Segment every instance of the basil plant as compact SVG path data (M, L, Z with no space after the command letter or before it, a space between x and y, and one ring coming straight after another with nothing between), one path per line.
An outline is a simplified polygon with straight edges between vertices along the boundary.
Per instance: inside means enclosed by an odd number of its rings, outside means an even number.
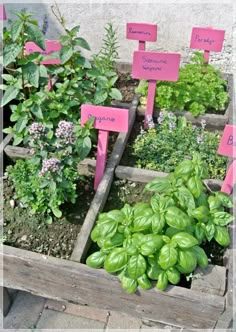
M192 160L185 160L176 167L175 171L164 178L157 178L146 185L145 190L153 192L149 203L139 202L132 206L126 203L122 209L100 214L91 235L92 240L97 243L100 250L90 255L85 263L92 268L104 268L108 273L117 274L124 289L129 293L135 292L139 286L144 289L151 289L153 281L156 281L156 287L160 290L165 290L170 282L175 285L179 283L182 274L187 275L193 272L197 267L206 268L208 264L208 258L201 244L213 239L225 248L230 244L230 237L226 226L233 220L233 216L225 210L232 207L232 202L230 196L222 192L208 192L202 179L207 176L205 163L201 161L199 155L195 154Z

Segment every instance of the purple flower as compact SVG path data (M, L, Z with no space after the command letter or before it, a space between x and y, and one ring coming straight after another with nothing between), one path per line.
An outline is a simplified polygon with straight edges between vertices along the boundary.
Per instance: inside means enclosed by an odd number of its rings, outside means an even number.
M68 121L63 120L61 121L60 121L56 130L56 137L60 139L63 143L67 144L71 144L75 141L74 132L74 127L73 123Z
M197 138L197 142L198 144L202 144L203 142L203 136L202 135L198 135Z
M43 163L42 168L39 174L39 176L43 176L45 173L49 171L49 172L58 173L60 169L60 160L56 158L51 158L43 160Z
M146 119L149 130L150 128L154 128L155 127L152 116L151 115L147 115Z
M37 139L40 139L43 135L44 137L45 132L45 128L46 129L44 125L40 123L34 122L29 128L29 132L32 137L33 141Z
M174 115L172 112L168 112L168 118L171 119L175 116Z

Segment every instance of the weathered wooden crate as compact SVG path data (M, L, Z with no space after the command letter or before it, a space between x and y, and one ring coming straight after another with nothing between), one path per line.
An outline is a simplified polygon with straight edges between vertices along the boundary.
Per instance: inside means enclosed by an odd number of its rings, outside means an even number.
M203 292L198 289L188 289L177 286L169 286L165 293L154 288L147 291L140 289L134 294L128 294L123 290L117 277L109 274L102 269L98 270L92 269L83 263L91 243L90 235L99 212L101 212L105 204L114 176L140 182L147 182L158 176L165 176L167 174L131 168L118 166L128 138L129 134L120 133L118 137L107 166L105 173L96 193L77 239L76 245L69 261L39 254L3 245L2 255L3 269L3 274L0 279L4 287L27 291L33 294L53 299L60 300L112 310L120 311L135 316L141 317L148 320L162 322L168 325L176 326L176 328L197 329L213 329L226 310L227 298L228 293L224 288L225 275L228 264L223 270L223 274L210 277L214 267L208 271L208 279L221 278L220 294L211 290L216 286L208 286L211 291L206 291L207 285ZM130 133L135 117L137 100L135 100L130 109L131 113L130 122ZM91 171L95 166L95 161L86 160L81 164ZM5 145L5 152L12 157L10 145ZM210 180L207 185L220 185L221 182ZM205 283L203 274L202 282Z
M225 73L221 75L228 81L228 91L230 98L230 100L227 108L224 114L214 114L206 113L206 114L195 117L189 112L174 110L174 114L177 116L185 116L187 120L191 122L196 125L200 125L202 120L206 120L206 128L210 129L214 129L223 130L225 125L228 123L233 116L233 103L234 97L233 74L225 74ZM145 111L145 107L139 106L138 109L138 114L144 116ZM158 117L159 115L160 110L155 109L153 115L154 117Z

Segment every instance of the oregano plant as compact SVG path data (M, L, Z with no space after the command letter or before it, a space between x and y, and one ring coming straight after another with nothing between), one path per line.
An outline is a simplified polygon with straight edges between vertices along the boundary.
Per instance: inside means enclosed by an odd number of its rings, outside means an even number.
M86 264L93 268L104 268L107 272L118 275L122 286L129 294L136 291L138 287L145 289L151 288L154 280L159 290L165 290L169 283L178 285L182 274L188 277L197 267L206 268L208 264L208 256L200 244L213 239L223 247L227 247L230 242L230 237L226 226L233 220L233 216L226 210L232 207L231 197L222 192L209 192L203 181L207 174L207 167L196 153L191 160L185 160L176 167L174 171L164 178L157 178L146 185L145 190L153 193L148 203L139 202L132 206L126 203L121 210L113 210L106 213L101 213L91 234L91 239L96 242L100 250L93 253L86 259Z

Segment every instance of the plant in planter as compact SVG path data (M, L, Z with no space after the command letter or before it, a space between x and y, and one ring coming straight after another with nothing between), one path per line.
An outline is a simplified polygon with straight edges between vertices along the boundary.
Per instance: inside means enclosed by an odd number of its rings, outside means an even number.
M75 203L76 199L76 183L79 177L77 167L78 163L85 158L90 151L91 147L90 131L91 131L94 119L92 118L86 123L84 129L79 125L75 126L72 122L61 120L53 135L42 123L33 123L29 129L30 134L29 141L29 145L32 149L32 157L24 160L17 160L14 166L8 166L6 170L9 178L14 184L16 194L15 198L19 200L25 207L29 207L31 213L41 213L47 216L47 223L51 223L53 214L56 218L60 218L62 214L60 207L65 201Z
M220 71L216 69L213 65L207 64L206 65L204 55L200 52L195 52L191 60L192 62L180 68L179 75L179 80L176 82L172 82L158 81L156 88L155 107L161 110L180 111L189 111L193 116L197 116L207 113L205 112L216 113L221 113L225 110L229 100L229 95L227 91L227 82L222 77ZM137 93L140 93L143 97L140 98L141 105L146 106L147 100L148 83L144 81L136 90Z
M94 268L104 267L107 272L117 274L124 289L129 293L135 292L138 286L144 289L152 288L151 280L157 280L156 287L161 290L165 290L169 283L178 284L182 274L187 276L193 272L198 265L204 269L208 264L208 259L205 251L201 248L201 244L214 238L222 247L227 247L230 242L229 234L226 226L233 220L233 216L224 209L232 207L232 202L229 196L221 192L207 192L202 179L206 177L207 166L196 153L192 160L185 160L176 167L174 172L169 174L166 178L158 178L146 185L146 190L153 192L149 203L136 203L133 207L126 203L121 210L113 210L107 213L101 213L91 234L91 239L99 245L100 250L90 255L86 261L87 265Z
M188 157L191 158L194 152L198 152L207 165L210 178L223 179L225 176L227 164L227 158L217 154L217 148L218 148L221 136L220 132L210 132L205 129L206 123L203 119L200 128L187 121L185 117L176 117L173 113L164 111L165 112L160 112L157 122L154 127L145 131L142 130L135 140L132 146L132 154L135 158L137 167L144 168L166 172L172 172L178 163Z

